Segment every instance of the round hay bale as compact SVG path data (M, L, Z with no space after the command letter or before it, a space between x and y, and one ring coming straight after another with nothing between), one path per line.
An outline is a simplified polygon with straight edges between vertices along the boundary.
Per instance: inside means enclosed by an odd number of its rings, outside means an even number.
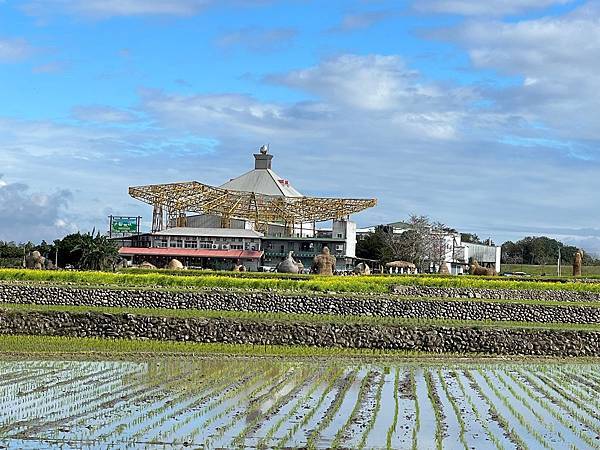
M172 259L167 265L165 268L171 270L180 270L184 269L184 265L178 260L176 259Z

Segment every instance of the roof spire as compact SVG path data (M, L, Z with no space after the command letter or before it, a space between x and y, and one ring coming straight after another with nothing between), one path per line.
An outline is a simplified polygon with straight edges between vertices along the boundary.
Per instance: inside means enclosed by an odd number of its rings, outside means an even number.
M274 155L268 154L269 145L267 144L260 147L259 154L254 154L255 162L255 169L271 169L271 161Z

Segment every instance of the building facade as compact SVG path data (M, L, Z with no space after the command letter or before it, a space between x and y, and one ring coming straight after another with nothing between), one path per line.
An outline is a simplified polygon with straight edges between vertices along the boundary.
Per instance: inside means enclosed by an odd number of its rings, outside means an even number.
M176 254L185 266L228 270L237 261L249 270L257 270L261 265L272 269L292 251L294 258L302 262L306 270L310 269L314 258L326 246L336 258L337 271L351 270L355 263L356 241L356 224L350 220L350 214L372 206L377 202L373 199L342 199L305 197L290 182L272 170L272 156L264 146L258 154L254 154L255 168L216 188L196 182L143 186L130 188L131 195L153 205L153 232L120 240L121 244L120 254L136 264L146 261L162 267ZM203 212L190 215L185 210ZM166 209L167 221L163 220Z

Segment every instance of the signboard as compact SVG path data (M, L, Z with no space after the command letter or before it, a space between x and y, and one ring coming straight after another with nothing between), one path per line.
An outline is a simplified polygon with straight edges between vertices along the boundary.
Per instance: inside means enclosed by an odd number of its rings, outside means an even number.
M110 229L111 233L138 233L138 217L125 217L111 216L111 227Z

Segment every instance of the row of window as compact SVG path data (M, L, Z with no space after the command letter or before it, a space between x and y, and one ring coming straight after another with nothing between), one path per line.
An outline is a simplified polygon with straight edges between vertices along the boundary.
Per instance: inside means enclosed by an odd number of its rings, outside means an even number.
M170 242L166 239L157 239L155 242L155 247L162 248L166 248L170 246L171 248L202 249L223 249L223 245L232 250L243 250L245 246L241 243L221 244L215 244L211 241L201 241L177 239L171 239ZM256 250L259 246L256 244L247 244L246 247L250 250Z

